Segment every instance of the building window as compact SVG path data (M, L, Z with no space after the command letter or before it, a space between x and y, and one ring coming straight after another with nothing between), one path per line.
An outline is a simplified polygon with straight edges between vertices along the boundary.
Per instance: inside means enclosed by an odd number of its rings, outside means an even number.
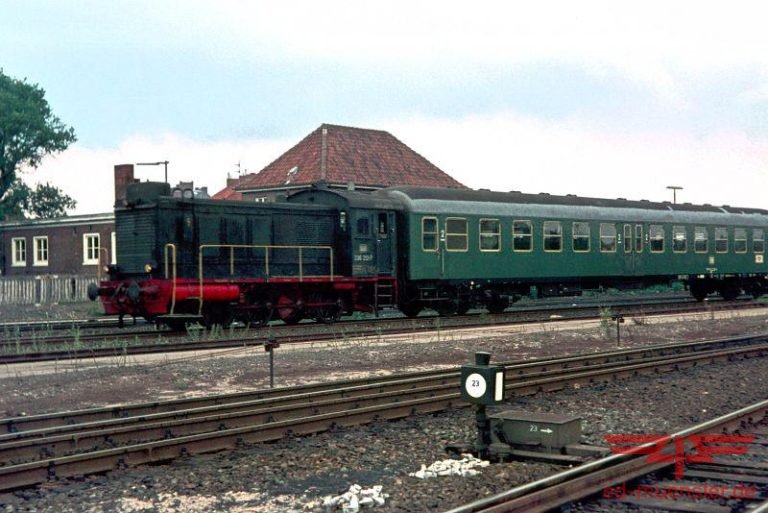
M673 248L673 252L678 253L683 253L687 252L687 235L686 230L684 226L673 226L673 238L672 242Z
M764 229L753 229L753 252L756 253L761 254L765 252L765 244Z
M616 225L607 223L600 223L600 252L615 252L617 248L617 232Z
M694 227L694 251L697 253L708 253L708 241L709 239L707 229L706 227Z
M545 221L543 224L543 233L544 251L549 252L558 252L562 250L562 225L560 221Z
M715 227L715 251L718 253L728 253L728 229L725 227Z
M586 252L590 251L590 225L585 222L574 222L572 226L572 247L574 252Z
M664 227L660 225L650 225L649 229L650 249L651 253L664 253L664 240L665 236L664 231Z
M33 237L33 245L34 249L33 260L33 265L38 266L47 266L49 257L48 238L47 236L40 236L38 237Z
M747 238L747 230L744 228L734 228L734 249L735 253L740 253L742 254L747 252L747 245L748 247Z
M254 198L254 202L260 203L264 203L268 202L268 197L266 196L262 196L260 197L256 197Z
M532 225L531 221L519 220L513 222L513 251L523 251L527 252L532 251Z
M467 220L463 218L446 218L446 251L468 251L468 227Z
M26 238L12 238L12 266L26 266Z
M438 250L438 239L437 218L431 217L424 217L422 220L422 247L423 251L429 251L433 252Z
M96 265L99 263L100 241L100 237L98 233L89 233L83 235L83 265Z
M481 251L500 251L501 247L501 229L499 220L489 219L481 219L479 222L479 242Z

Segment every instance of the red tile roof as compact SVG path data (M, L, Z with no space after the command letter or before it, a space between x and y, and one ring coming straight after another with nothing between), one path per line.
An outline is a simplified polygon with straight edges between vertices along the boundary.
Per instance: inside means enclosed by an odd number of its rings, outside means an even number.
M217 199L236 199L237 191L277 188L293 185L304 185L324 181L328 183L345 185L352 181L358 186L384 187L398 185L424 186L448 188L467 188L386 131L323 124L293 147L259 172L241 177L236 184L213 195Z

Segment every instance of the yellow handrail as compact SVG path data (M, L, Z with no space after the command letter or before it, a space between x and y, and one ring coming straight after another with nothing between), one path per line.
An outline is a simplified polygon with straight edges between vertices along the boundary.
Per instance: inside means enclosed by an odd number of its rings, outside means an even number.
M169 249L172 250L171 257L172 255L172 296L170 314L173 315L175 311L176 298L177 276L176 245L172 243L167 243L164 248L165 279L168 279L169 272L168 263L168 253Z
M269 258L270 250L298 250L299 281L303 282L304 278L303 251L307 249L314 250L327 250L329 253L329 276L330 281L334 281L334 249L330 246L276 245L252 245L230 244L205 244L199 246L198 254L199 264L198 274L199 282L199 314L202 315L203 301L204 260L203 259L203 251L207 249L224 248L229 248L230 258L229 266L230 276L234 276L234 249L264 249L265 259L265 275L268 281L270 278L270 260Z

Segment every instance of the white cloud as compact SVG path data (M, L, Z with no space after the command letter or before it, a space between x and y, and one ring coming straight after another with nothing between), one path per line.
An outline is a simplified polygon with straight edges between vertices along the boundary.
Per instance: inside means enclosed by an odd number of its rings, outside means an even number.
M76 144L62 154L46 158L38 169L25 172L22 176L28 184L50 182L78 201L76 213L95 213L112 211L114 201L114 188L113 169L116 164L163 161L169 160L168 179L171 184L193 180L196 187L207 186L211 195L225 187L227 174L236 177L238 161L243 172L256 172L296 142L278 139L207 142L196 141L169 133L156 139L133 137L124 141L116 148L85 148ZM135 176L142 180L163 181L164 175L163 166L135 166Z
M753 207L764 207L763 192L768 184L764 166L768 159L768 139L753 140L738 132L718 133L698 139L684 132L615 133L602 130L581 119L547 122L507 112L489 116L473 116L457 120L430 118L392 119L367 127L387 130L442 169L470 187L504 191L511 190L612 198L645 199L660 201L672 199L666 185L684 186L677 198L686 202ZM115 149L89 149L75 146L60 156L46 160L40 170L25 175L28 182L50 181L78 200L77 214L111 211L113 199L113 168L114 164L169 160L169 182L194 180L196 186L208 186L211 194L224 187L227 173L235 174L237 161L251 172L258 171L297 143L299 139L259 139L210 143L196 141L169 134L156 140L137 137L126 140ZM142 179L162 180L162 167L136 167L137 176Z

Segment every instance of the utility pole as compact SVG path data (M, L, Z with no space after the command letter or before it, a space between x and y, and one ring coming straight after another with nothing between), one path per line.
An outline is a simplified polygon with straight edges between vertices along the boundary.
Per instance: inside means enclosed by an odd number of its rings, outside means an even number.
M680 186L668 186L665 188L672 190L673 192L673 204L676 204L676 194L678 190L682 190L684 188Z

